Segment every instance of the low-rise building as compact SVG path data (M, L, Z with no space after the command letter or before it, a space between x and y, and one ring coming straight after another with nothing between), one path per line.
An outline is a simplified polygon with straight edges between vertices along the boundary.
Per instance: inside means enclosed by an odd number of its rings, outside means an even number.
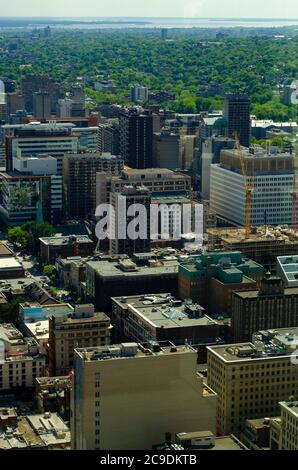
M9 256L11 257L0 257L0 278L3 279L7 279L20 278L24 277L24 269L21 263L14 258L15 257Z
M57 257L65 258L73 256L88 256L92 254L94 250L94 244L92 240L87 236L76 236L72 235L74 236L50 237L40 238L40 255L44 263L54 262Z
M155 294L139 296L122 297L112 298L112 321L118 341L132 340L138 342L144 342L152 340L159 341L170 341L177 345L188 343L198 350L198 360L201 364L206 362L206 345L217 344L224 341L224 333L219 323L205 315L204 308L197 304L187 301L176 300L169 292L165 294Z
M60 417L55 413L49 413L24 416L18 416L15 409L7 408L0 408L0 450L66 450L70 449L71 441L70 430Z
M263 267L255 262L244 257L242 252L209 252L197 256L193 256L186 260L181 262L179 266L179 275L178 280L179 298L183 299L188 298L200 303L210 314L225 313L231 313L232 294L235 290L239 291L243 290L254 289L259 285L264 273Z
M39 413L52 412L58 413L66 422L70 421L70 396L72 385L72 376L63 376L61 377L42 377L36 378L36 400Z
M178 276L178 259L174 256L170 256L159 259L147 259L144 263L135 262L128 258L118 259L108 258L97 261L90 261L86 263L86 293L88 301L92 302L97 309L108 312L111 308L111 298L115 297L131 295L169 292L177 296ZM147 257L150 258L150 252Z
M32 338L24 338L23 334L12 324L2 324L0 327L0 345L1 349L0 368L0 391L6 391L10 390L30 388L34 387L35 378L39 376L44 376L45 372L46 358L40 354L38 343Z
M94 305L77 305L71 315L62 316L50 315L49 318L49 372L51 376L67 375L73 369L73 363L74 349L77 347L87 347L104 346L110 344L111 324L109 317L103 313L99 312L95 312Z

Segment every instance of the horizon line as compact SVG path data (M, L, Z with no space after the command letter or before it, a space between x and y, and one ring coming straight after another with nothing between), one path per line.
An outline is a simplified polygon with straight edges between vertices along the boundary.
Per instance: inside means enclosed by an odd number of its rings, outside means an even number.
M80 15L72 16L45 16L47 15L39 16L33 16L29 15L23 16L0 16L0 19L38 19L42 18L55 19L74 19L78 18L83 19L138 19L194 19L192 20L198 19L221 20L274 20L285 21L298 20L298 18L290 17L283 18L281 17L252 17L248 16L244 17L230 16L224 17L218 16L200 16L196 17L174 16L117 16L84 16Z

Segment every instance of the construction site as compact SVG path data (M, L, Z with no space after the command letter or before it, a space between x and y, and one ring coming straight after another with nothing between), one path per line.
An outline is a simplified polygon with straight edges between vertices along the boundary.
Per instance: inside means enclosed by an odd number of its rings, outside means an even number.
M259 227L251 227L249 238L246 235L246 228L211 228L207 230L208 240L208 249L211 251L221 250L228 251L240 251L249 258L274 270L277 256L298 255L298 232L287 226L279 226L275 227L267 226L261 226Z

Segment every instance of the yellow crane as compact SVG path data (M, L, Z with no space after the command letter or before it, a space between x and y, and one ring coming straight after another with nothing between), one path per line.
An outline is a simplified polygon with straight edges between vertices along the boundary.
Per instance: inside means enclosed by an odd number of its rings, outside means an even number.
M246 220L245 227L245 238L250 240L251 230L251 213L252 197L252 193L254 189L254 183L249 181L247 174L247 169L244 156L243 149L237 136L236 138L236 147L238 151L241 167L242 174L243 174L245 190L245 216Z

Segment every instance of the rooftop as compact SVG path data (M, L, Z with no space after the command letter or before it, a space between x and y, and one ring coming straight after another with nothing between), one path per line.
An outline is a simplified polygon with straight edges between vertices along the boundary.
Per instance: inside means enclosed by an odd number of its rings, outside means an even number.
M273 360L281 357L290 359L297 348L298 340L298 327L293 328L284 328L273 330L260 331L254 335L253 342L251 343L243 343L226 345L212 346L208 347L209 352L214 354L225 363L233 363L269 360Z
M170 294L157 294L138 296L112 298L112 301L117 304L123 309L129 311L146 321L152 326L156 328L169 328L190 327L208 325L216 323L204 315L204 308L199 305L188 302L184 302L177 300Z
M87 236L81 235L71 236L66 236L58 237L60 236L55 237L51 237L39 238L40 242L48 246L55 246L72 245L76 243L82 244L93 243L91 239Z
M75 353L85 362L111 360L120 360L132 358L142 358L155 356L190 353L197 354L195 350L189 345L175 346L170 342L158 342L152 341L148 343L125 343L117 345L92 347L90 348L85 348L75 349Z
M291 401L287 402L281 402L279 403L281 407L284 411L286 411L292 415L297 419L298 419L298 401Z
M86 263L86 266L91 268L96 271L99 276L104 277L130 277L149 276L160 275L164 273L170 273L174 274L178 273L178 265L179 263L177 259L165 260L155 260L149 265L139 266L134 263L129 259L124 259L126 260L118 261L101 260L99 261L90 261Z
M10 256L11 257L0 257L0 270L16 270L23 269L23 267L21 263L19 262L14 258Z

